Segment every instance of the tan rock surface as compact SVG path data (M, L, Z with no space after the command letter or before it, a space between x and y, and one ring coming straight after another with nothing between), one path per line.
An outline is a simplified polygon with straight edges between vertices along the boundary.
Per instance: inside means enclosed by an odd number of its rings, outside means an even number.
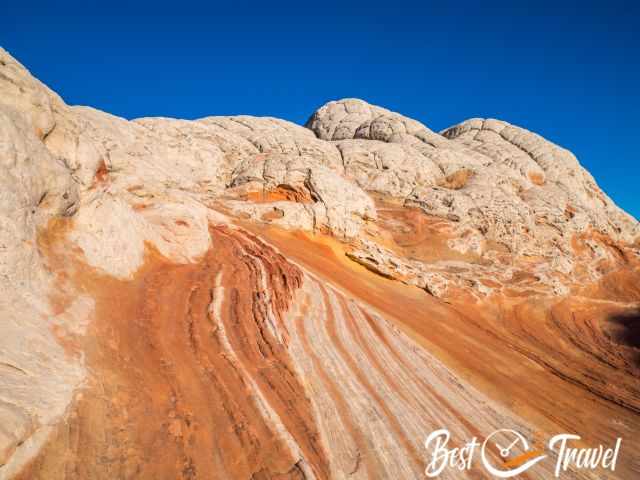
M446 426L458 440L484 437L499 428L516 428L529 435L576 431L591 445L624 437L624 453L612 478L633 478L640 473L640 402L637 327L640 304L640 225L610 200L571 153L533 133L497 120L472 119L439 133L397 113L353 99L327 103L311 116L306 128L280 119L239 116L189 120L146 118L130 121L87 107L69 106L0 48L0 288L0 478L222 478L418 478L424 469L423 441L430 431ZM528 472L529 478L550 478L553 464L540 464ZM571 478L598 478L597 473L574 470ZM473 478L489 478L478 467Z

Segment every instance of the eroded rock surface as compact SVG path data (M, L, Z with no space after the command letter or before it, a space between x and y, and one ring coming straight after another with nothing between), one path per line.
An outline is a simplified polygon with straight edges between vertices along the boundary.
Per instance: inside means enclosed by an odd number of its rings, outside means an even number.
M576 430L588 444L609 443L619 435L625 440L615 479L640 475L640 402L637 327L640 298L640 225L612 202L570 152L529 131L498 120L471 119L440 133L397 113L350 98L319 107L304 127L280 119L239 116L187 120L146 118L129 121L88 107L69 106L0 48L0 288L0 478L223 478L418 478L425 468L424 438L445 425L460 442L506 427L536 436ZM529 478L550 478L553 462L528 471ZM573 469L571 478L591 478L595 473ZM489 478L480 467L473 478Z

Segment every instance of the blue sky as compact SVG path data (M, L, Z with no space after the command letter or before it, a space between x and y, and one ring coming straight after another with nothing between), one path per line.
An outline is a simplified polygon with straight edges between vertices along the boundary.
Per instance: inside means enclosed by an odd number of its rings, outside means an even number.
M130 5L116 2L42 2L8 2L0 8L0 44L71 104L86 104L128 118L156 115L186 118L230 114L272 115L303 124L313 111L328 100L355 96L418 119L436 131L471 117L494 117L528 128L573 151L609 195L627 211L640 218L637 120L640 116L640 2L603 1L599 2L401 2L333 2L328 0L288 2L134 2Z

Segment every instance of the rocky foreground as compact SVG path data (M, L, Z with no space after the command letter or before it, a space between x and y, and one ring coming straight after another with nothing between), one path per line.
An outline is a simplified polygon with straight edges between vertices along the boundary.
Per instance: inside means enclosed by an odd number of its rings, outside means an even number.
M584 446L624 442L616 470L605 478L633 479L640 475L640 224L612 202L570 152L529 131L498 120L471 119L437 134L415 120L356 99L330 102L314 112L305 128L280 119L244 116L210 117L192 121L163 118L122 119L87 107L69 106L0 48L0 430L0 479L148 479L423 478L427 455L423 441L432 430L448 428L457 444L511 427L534 439L566 432L582 435ZM554 463L540 463L519 478L552 478ZM599 471L572 470L567 478L604 478ZM479 466L468 473L469 478L492 478ZM440 478L467 478L448 469Z

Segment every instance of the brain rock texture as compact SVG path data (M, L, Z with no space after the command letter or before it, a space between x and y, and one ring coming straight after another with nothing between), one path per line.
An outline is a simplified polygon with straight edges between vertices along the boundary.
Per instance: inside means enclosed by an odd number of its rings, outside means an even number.
M612 202L571 152L525 129L496 119L470 119L437 133L413 119L357 99L332 100L313 113L305 126L270 117L231 116L184 120L168 118L123 119L88 107L70 106L0 48L0 374L0 478L47 479L179 478L262 479L420 478L425 468L424 438L445 425L459 442L512 427L531 436L574 431L593 445L624 436L624 452L611 479L640 476L640 402L637 330L640 308L640 225ZM551 478L554 462L530 469L531 478ZM592 473L572 468L572 478L595 478ZM479 468L473 478L490 478Z

